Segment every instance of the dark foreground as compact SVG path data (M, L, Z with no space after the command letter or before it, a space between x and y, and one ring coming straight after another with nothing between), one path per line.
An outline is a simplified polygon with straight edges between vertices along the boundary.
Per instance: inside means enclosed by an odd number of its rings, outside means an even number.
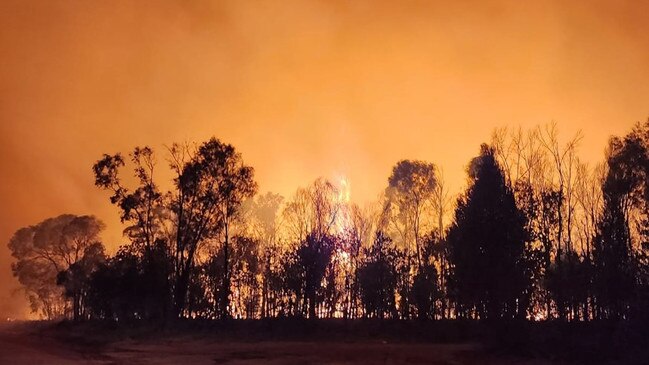
M16 322L0 324L0 364L56 365L61 364L310 364L538 364L561 363L643 363L647 357L600 354L602 347L594 343L579 344L583 338L568 338L583 331L593 332L593 328L577 329L561 340L565 348L559 350L530 346L516 328L505 328L494 333L474 324L436 324L428 325L391 323L385 324L367 323L353 324L334 322L321 323L272 321L256 323L180 323L164 327L145 324L117 325L113 323L68 323ZM604 327L597 327L599 339L610 335ZM551 344L557 334L544 328ZM510 342L497 338L505 333L512 337Z

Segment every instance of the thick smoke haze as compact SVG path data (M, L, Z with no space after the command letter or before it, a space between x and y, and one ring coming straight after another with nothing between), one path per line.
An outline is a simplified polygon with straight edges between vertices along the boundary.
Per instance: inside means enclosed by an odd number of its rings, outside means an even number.
M362 202L374 199L386 185L391 166L402 158L424 159L442 166L452 192L459 192L465 180L465 166L496 126L532 127L555 120L566 138L583 129L585 137L579 149L583 160L601 161L608 136L626 132L633 123L649 116L649 2L615 1L564 2L475 1L459 2L396 1L176 1L6 1L0 2L0 243L0 316L22 316L27 310L10 271L11 259L6 244L16 229L62 213L94 214L107 223L104 241L113 250L123 241L117 210L109 204L107 195L93 186L92 164L104 153L127 152L137 145L150 145L158 151L162 170L164 146L176 141L203 141L213 135L237 147L247 164L254 166L261 191L272 191L288 196L317 177L346 178L351 184L352 200Z

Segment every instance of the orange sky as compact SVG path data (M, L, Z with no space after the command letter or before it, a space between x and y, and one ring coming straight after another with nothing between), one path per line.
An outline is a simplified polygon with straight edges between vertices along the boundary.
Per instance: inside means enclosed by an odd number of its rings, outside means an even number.
M583 129L582 158L600 160L608 135L623 133L635 122L649 117L649 2L645 1L384 1L153 1L45 1L3 0L0 9L0 317L11 309L7 298L16 284L10 277L7 241L16 229L62 213L95 214L109 224L105 243L114 248L120 239L117 210L109 204L107 195L94 187L91 166L103 153L126 152L136 145L148 144L157 149L174 141L202 141L213 135L234 144L255 169L260 188L287 195L321 175L328 177L346 176L351 183L352 199L361 202L374 198L384 187L392 165L401 158L426 159L443 167L454 194L464 182L464 167L496 126L508 125L529 127L556 119L564 137Z

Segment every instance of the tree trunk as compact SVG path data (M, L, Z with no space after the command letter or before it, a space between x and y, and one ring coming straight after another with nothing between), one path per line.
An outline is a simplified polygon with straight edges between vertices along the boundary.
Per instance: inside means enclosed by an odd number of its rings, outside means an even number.
M226 222L225 227L225 232L224 255L224 273L222 289L222 293L220 313L222 319L229 318L230 296L230 280L229 257L229 240L228 225Z
M310 319L315 319L316 317L316 294L314 289L313 291L309 293L309 297L308 314Z
M189 281L189 271L190 270L186 269L181 271L176 283L175 294L175 303L173 315L174 319L177 319L182 317L184 309L185 309L187 292Z

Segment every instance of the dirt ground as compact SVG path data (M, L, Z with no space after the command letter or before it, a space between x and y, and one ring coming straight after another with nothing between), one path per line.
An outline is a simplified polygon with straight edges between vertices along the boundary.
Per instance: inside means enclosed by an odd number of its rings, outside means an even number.
M275 364L544 364L537 361L527 361L510 358L500 358L486 353L478 344L437 344L387 343L382 341L346 342L298 342L294 341L252 342L227 342L189 336L179 336L161 339L150 338L137 340L129 339L94 345L84 344L64 343L24 324L2 324L0 328L0 364L30 365L125 364L145 365L188 364L228 364L232 365Z

